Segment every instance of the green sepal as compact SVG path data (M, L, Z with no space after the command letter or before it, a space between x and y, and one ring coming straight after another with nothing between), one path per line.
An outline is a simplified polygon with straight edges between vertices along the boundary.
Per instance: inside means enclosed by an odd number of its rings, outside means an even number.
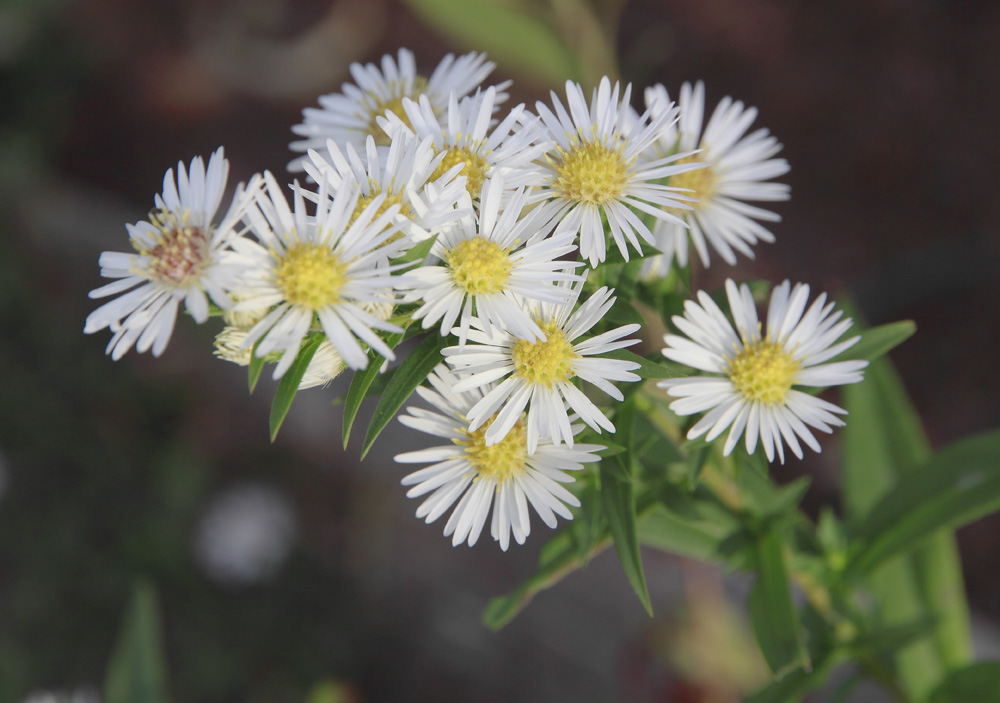
M248 377L249 393L253 393L261 375L265 362L264 357L258 357L256 353L261 340L258 340L253 346L251 350L250 361L248 365Z

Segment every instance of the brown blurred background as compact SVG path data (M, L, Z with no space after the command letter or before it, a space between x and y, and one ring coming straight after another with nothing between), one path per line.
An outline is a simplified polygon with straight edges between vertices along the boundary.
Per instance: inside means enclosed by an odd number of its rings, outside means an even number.
M343 386L301 393L276 443L266 439L270 383L247 396L244 370L209 355L213 327L180 323L163 358L131 354L117 364L102 355L107 335L82 335L101 251L127 248L125 224L145 217L167 168L224 144L235 182L265 168L284 174L292 126L321 93L339 90L351 61L371 61L404 45L429 72L446 52L485 48L393 0L258 0L131 2L120 0L6 0L0 7L0 678L0 703L43 690L97 690L135 578L147 577L159 588L173 701L550 701L726 701L760 673L737 626L726 651L696 646L745 596L746 580L656 553L645 553L657 619L647 619L610 553L541 597L497 635L478 622L485 603L529 575L547 530L539 523L526 545L504 554L489 540L453 550L436 525L417 522L398 482L405 472L390 457L422 440L406 429L395 430L359 465L357 445L340 450L340 409L329 404ZM699 286L714 287L727 277L803 280L837 294L851 294L871 324L913 318L919 333L893 354L936 447L1000 423L1000 305L1000 176L1000 3L914 0L818 3L718 0L595 2L583 13L573 0L523 3L584 53L576 77L586 82L615 68L638 89L660 81L674 94L683 80L705 79L710 107L727 94L760 108L759 121L784 142L793 199L775 207L785 219L773 229L778 239L733 271L719 263L698 275ZM995 515L958 534L982 652L991 653L1000 616L1000 521ZM813 474L808 507L837 501L836 440L822 454L777 470L781 478ZM554 71L500 56L493 80L513 79L512 101L546 100ZM856 700L885 700L862 688Z

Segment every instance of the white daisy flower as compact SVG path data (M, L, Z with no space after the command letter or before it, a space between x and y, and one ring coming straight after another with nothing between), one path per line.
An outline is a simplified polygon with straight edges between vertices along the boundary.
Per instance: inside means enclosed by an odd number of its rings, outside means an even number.
M553 91L552 96L555 113L540 102L535 105L557 148L546 155L540 198L549 198L544 208L562 219L561 228L581 235L581 254L595 267L607 257L602 215L606 218L612 238L627 261L629 256L628 245L641 252L637 235L650 245L654 243L651 231L634 210L684 226L684 222L664 208L691 208L685 202L692 199L678 188L659 184L661 179L698 167L694 164L671 164L686 155L674 154L650 161L639 158L676 117L676 112L645 113L637 119L629 106L630 84L619 101L619 84L613 86L605 76L587 106L581 86L570 81L566 84L568 112Z
M401 479L404 486L413 486L406 495L412 498L430 494L418 508L416 515L430 524L455 505L443 534L452 537L453 547L465 541L471 546L476 543L492 506L491 534L505 552L509 547L511 533L518 544L523 544L530 532L529 503L547 526L555 528L557 515L569 521L574 517L567 506L579 507L580 501L560 484L574 482L573 476L565 472L583 469L585 464L600 461L597 453L606 447L583 443L572 447L542 442L531 452L528 448L525 418L521 416L500 443L487 444L482 430L469 430L465 417L469 410L491 391L492 384L463 392L454 391L458 380L442 364L427 379L434 389L419 387L416 392L436 410L411 407L399 419L407 426L448 440L446 445L397 455L395 460L402 463L434 463ZM583 425L576 424L571 427L573 434L582 431Z
M179 305L182 301L196 322L203 323L209 316L209 299L222 309L230 306L229 292L236 283L237 268L230 262L228 248L244 205L257 187L256 177L246 193L239 185L230 209L219 225L212 224L225 190L229 166L221 147L210 156L207 170L201 157L194 158L188 169L179 161L176 182L172 168L164 176L162 195L155 196L155 209L150 213L149 220L126 226L136 253L105 252L100 255L101 276L118 280L90 292L89 298L101 298L126 291L130 291L101 306L87 317L84 332L89 334L108 327L115 333L106 350L117 361L134 345L141 354L151 348L155 357L162 354L172 334Z
M719 103L703 131L704 85L700 80L694 87L685 82L680 90L680 121L664 133L655 146L660 153L686 152L698 148L697 160L707 166L670 177L670 186L692 189L697 200L692 210L683 214L687 229L674 222L660 221L654 229L657 248L664 252L664 256L646 262L644 274L666 275L675 257L680 266L687 266L689 238L705 267L710 266L709 245L730 265L736 264L736 251L754 259L753 245L759 241L774 242L774 235L759 222L779 222L781 217L771 211L749 204L745 201L780 201L790 199L789 185L768 182L787 173L790 167L785 159L773 158L782 148L781 144L763 128L746 134L758 111L726 97ZM645 102L653 114L674 109L662 84L646 89Z
M552 227L539 208L534 209L519 218L527 198L524 188L516 191L503 209L504 185L502 177L486 180L476 213L440 230L431 252L443 265L422 267L406 273L405 286L410 289L403 298L404 303L424 301L412 319L422 319L424 330L440 321L441 336L447 336L458 321L455 332L463 346L468 336L474 308L482 330L488 335L495 330L504 330L517 337L533 341L544 339L545 334L523 305L523 301L543 301L565 305L575 297L569 287L553 285L557 281L575 282L583 279L572 272L578 263L558 259L576 249L572 233L545 238Z
M533 162L551 148L552 144L545 136L545 131L538 118L527 112L522 104L512 109L502 121L492 127L492 117L498 100L496 89L492 87L460 100L453 94L449 99L446 112L441 114L425 94L417 100L403 99L403 114L391 114L377 120L387 134L394 135L400 131L409 132L421 139L432 138L435 152L445 154L433 177L440 176L456 165L463 164L461 172L466 178L466 186L471 197L479 197L485 179L501 173L509 189L542 182L540 170Z
M315 216L308 216L302 190L296 185L293 213L273 175L265 173L266 188L247 209L245 218L258 243L244 237L233 244L247 270L243 274L242 300L233 307L237 312L273 308L251 328L243 344L248 348L258 342L255 353L261 358L275 352L283 353L273 375L278 380L293 362L306 335L315 328L321 329L348 367L356 370L367 367L368 356L359 339L390 361L395 358L391 350L373 330L401 333L403 329L366 310L366 306L394 300L392 268L381 263L398 254L404 244L402 239L393 240L399 229L392 222L398 212L398 204L379 213L385 194L375 197L356 218L357 188L341 189L330 198L321 183Z
M485 333L479 320L473 317L469 338L474 344L445 348L442 353L461 379L454 387L456 393L478 388L507 377L472 407L467 416L472 432L489 422L484 438L488 446L499 442L512 430L527 407L527 441L530 454L541 438L574 445L567 405L593 430L615 432L615 426L603 413L571 380L574 376L592 384L620 402L624 396L611 381L637 381L640 377L630 372L639 366L633 362L603 358L598 355L638 343L637 339L621 340L639 329L639 324L626 325L588 339L576 341L602 319L616 300L609 288L600 288L574 312L573 305L542 303L532 306L535 320L546 336L545 341L531 341L498 329L491 334ZM573 284L574 303L582 288L582 284Z
M496 66L481 53L469 53L456 58L452 53L445 56L429 78L417 74L413 53L406 49L400 49L396 60L390 54L382 57L381 68L373 64L352 63L349 70L356 84L344 83L340 93L327 94L318 99L320 107L303 109L304 122L293 127L292 132L305 138L290 144L291 150L302 152L324 148L328 138L341 147L352 144L361 149L368 135L372 135L381 146L390 142L375 120L389 111L404 118L401 102L405 98L415 99L425 94L438 115L446 112L449 96L453 93L460 98L476 90ZM289 163L289 170L301 170L304 156ZM506 93L500 93L498 103L506 98ZM509 82L498 87L504 89Z
M361 196L355 210L357 216L377 195L384 194L383 209L399 204L398 222L401 230L414 242L430 237L430 230L453 221L470 210L457 207L466 194L465 179L458 176L458 167L441 174L435 173L443 156L435 156L431 138L420 140L404 133L393 139L387 150L378 150L372 135L365 141L364 160L350 143L342 150L332 140L328 140L325 155L312 149L302 167L316 183L324 183L330 193L345 187L360 187Z
M726 291L736 330L708 294L699 291L698 302L686 301L684 317L673 316L673 323L686 337L668 334L663 352L667 358L713 375L665 380L657 384L678 399L669 405L676 414L687 415L708 411L687 433L690 440L707 433L706 440L711 441L729 428L723 454L728 455L744 433L747 452L754 452L759 437L769 461L773 461L775 450L783 464L785 442L799 459L803 456L799 438L818 453L821 449L808 427L831 433L833 427L845 424L836 414L847 414L842 408L793 387L825 387L860 382L868 362L860 360L825 363L858 342L859 336L837 341L850 327L851 319L840 320L841 311L833 312L834 303L827 304L825 292L806 310L810 286L785 282L773 289L768 310L766 331L763 335L749 287L726 280Z

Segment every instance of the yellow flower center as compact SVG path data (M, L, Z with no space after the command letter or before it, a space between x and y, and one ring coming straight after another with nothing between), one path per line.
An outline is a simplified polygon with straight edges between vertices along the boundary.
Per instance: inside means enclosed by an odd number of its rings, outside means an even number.
M378 98L369 94L368 101L372 106L368 126L368 133L372 135L377 145L387 147L390 143L390 139L378 125L377 118L383 116L387 110L393 113L408 127L413 128L402 105L403 98L418 99L428 86L428 80L421 76L417 76L408 91L402 83L394 82L390 87L390 97Z
M288 249L276 267L276 283L284 293L285 299L292 304L316 310L339 301L341 288L347 281L346 271L347 267L332 249L322 244L299 244Z
M457 444L465 447L465 457L480 478L494 478L498 487L506 481L524 473L527 459L527 436L526 427L522 417L501 441L489 446L486 445L485 436L487 429L496 418L496 414L475 432L465 431L466 440L455 440Z
M409 218L411 213L408 203L404 201L402 192L395 193L388 192L382 204L377 210L372 219L373 220L382 215L387 210L394 205L400 205L399 213L405 217ZM354 222L365 208L383 192L377 183L370 183L370 194L360 196L349 221L348 226Z
M210 233L199 227L190 225L186 214L180 218L166 209L150 213L149 221L159 231L153 237L155 244L148 248L136 247L139 254L148 257L148 271L152 279L168 286L179 288L187 287L200 276L209 260L209 247Z
M524 340L519 341L513 346L512 354L515 370L515 374L525 379L528 383L541 385L549 389L555 382L568 380L575 375L571 368L572 361L578 357L564 333L555 320L540 325L546 336L546 341L532 342Z
M667 185L674 187L690 189L694 191L694 197L698 198L700 202L694 205L696 208L708 201L714 193L718 178L711 166L707 166L695 170L687 171L671 176ZM704 153L680 159L675 165L682 165L706 160Z
M631 163L625 160L621 148L611 149L599 142L580 142L568 152L559 149L554 188L564 197L570 200L599 205L618 198L622 195L627 184Z
M447 253L446 262L456 285L472 295L497 293L503 290L511 274L512 266L508 257L509 252L494 241L481 237L462 241Z
M748 401L758 401L768 405L773 405L783 402L801 366L782 346L766 338L750 344L745 344L728 362L727 374L738 392Z
M453 167L459 164L465 164L459 174L466 176L466 186L468 191L473 198L479 198L489 165L485 157L476 150L465 147L453 147L448 150L441 162L430 178L431 181L438 179Z

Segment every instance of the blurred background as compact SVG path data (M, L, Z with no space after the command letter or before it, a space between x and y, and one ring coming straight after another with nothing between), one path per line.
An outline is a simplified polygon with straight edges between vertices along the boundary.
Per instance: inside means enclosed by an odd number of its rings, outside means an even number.
M675 95L683 80L706 80L709 107L727 94L760 108L758 122L784 142L793 199L778 206L777 240L733 271L719 264L696 275L699 286L711 289L727 277L799 281L854 298L870 324L913 318L919 333L893 354L935 447L1000 424L1000 275L1000 138L1000 3L893 0L797 3L774 0L558 0L485 3L528 10L533 36L558 40L558 53L534 45L506 51L489 14L475 26L447 0L161 0L3 0L0 17L0 701L98 701L108 661L137 578L157 589L172 700L220 702L541 701L730 701L759 681L764 671L739 613L749 581L661 553L644 553L656 618L647 618L610 552L536 600L499 634L479 624L487 600L510 590L531 572L547 530L538 523L527 544L504 554L489 540L453 550L438 524L423 525L398 484L405 471L391 457L422 440L395 424L362 464L357 446L340 447L341 410L330 403L344 385L300 393L275 444L268 442L269 381L248 397L245 370L210 356L213 325L195 326L182 319L163 358L131 354L116 364L103 355L108 334L82 335L102 250L127 250L125 223L145 218L167 168L225 145L233 183L263 169L285 173L292 127L321 93L338 91L351 61L372 61L405 45L426 73L447 53L486 49L498 64L491 81L513 79L512 104L543 100L568 77L591 85L606 72L642 87L660 81ZM958 533L980 655L998 655L1000 519L994 515ZM822 454L775 470L780 478L814 477L805 508L838 503L835 437ZM877 691L860 689L855 700L884 700Z

